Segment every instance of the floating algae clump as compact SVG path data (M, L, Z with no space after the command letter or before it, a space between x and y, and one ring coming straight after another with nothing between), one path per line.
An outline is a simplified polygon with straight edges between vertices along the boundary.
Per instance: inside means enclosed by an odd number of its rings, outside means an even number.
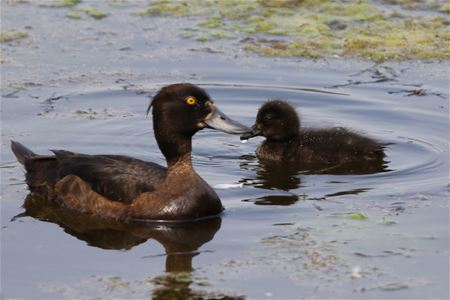
M108 16L108 14L100 11L95 8L87 7L89 8L84 8L83 11L89 16L93 18L98 20L104 18Z
M81 19L83 13L86 15L98 20L102 19L108 16L109 14L101 12L95 8L91 7L84 7L86 8L82 8L76 9L66 14L67 19L68 18L75 19Z
M450 59L450 51L448 41L450 36L449 32L448 7L446 0L423 1L406 0L402 1L387 0L379 2L365 0L343 1L319 0L248 0L244 1L232 0L157 0L137 13L142 16L194 16L199 20L195 31L181 33L184 38L191 38L201 41L224 38L235 38L240 40L244 49L269 56L301 56L313 58L332 57L352 57L383 61L389 59ZM407 14L411 6L415 11L415 15Z
M81 13L81 11L77 10L73 10L66 14L67 19L68 18L75 19L80 19L82 18Z
M186 16L193 13L186 1L178 1L155 1L152 5L145 9L138 11L137 14L143 16L152 16L169 15Z
M0 32L0 42L8 42L16 40L22 39L28 36L28 34L24 32L16 31L8 31L4 32Z
M215 17L217 18L212 18L207 20L200 23L199 22L199 26L207 28L217 28L223 25L223 22L221 18L219 18Z
M74 6L82 1L80 0L58 0L60 1L56 1L50 5L52 6L50 7L59 8L70 7Z
M348 212L344 213L332 213L330 216L334 218L340 218L352 220L365 220L368 218L365 214L358 212Z

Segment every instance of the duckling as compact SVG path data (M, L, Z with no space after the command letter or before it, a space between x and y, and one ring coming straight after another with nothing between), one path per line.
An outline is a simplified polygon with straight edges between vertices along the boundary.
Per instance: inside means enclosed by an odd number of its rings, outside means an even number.
M321 129L305 129L301 128L298 114L292 106L285 101L277 100L272 100L263 104L257 113L256 122L252 127L250 131L240 136L242 141L257 136L262 136L267 139L256 149L257 158L272 163L285 163L294 164L305 169L320 169L340 173L370 173L384 170L384 149L385 145L341 127Z
M218 109L207 93L197 86L187 83L169 85L163 88L155 95L146 113L152 109L154 134L158 145L167 162L167 168L154 163L119 155L89 155L60 150L51 150L55 154L46 156L38 155L19 143L12 140L11 147L13 152L26 171L26 181L31 192L54 200L63 206L78 212L91 214L95 216L123 221L142 220L160 220L179 221L201 219L219 214L223 209L220 199L215 192L193 169L191 156L192 138L195 133L205 128L210 128L237 135L250 129L230 119Z

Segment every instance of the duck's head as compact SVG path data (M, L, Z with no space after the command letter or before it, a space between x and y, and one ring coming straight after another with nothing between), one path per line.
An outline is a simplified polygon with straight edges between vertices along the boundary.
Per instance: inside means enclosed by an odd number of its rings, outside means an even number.
M241 134L249 130L249 128L234 121L228 117L218 109L208 94L202 89L195 85L187 83L180 83L167 86L162 88L154 97L148 108L147 113L152 109L154 129L156 134L163 134L169 137L183 136L187 137L191 137L198 131L204 128L210 128L233 134Z
M257 136L263 136L270 140L279 140L277 141L287 140L298 135L300 122L297 113L293 107L285 101L277 100L270 100L262 105L258 112L255 123L252 127L251 130L241 135L241 140L245 140Z

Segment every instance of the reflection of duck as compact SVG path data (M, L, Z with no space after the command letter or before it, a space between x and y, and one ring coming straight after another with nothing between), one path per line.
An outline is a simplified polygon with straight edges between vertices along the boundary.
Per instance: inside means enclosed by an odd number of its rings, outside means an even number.
M219 216L195 222L179 222L175 223L159 222L135 222L129 223L119 222L109 219L105 219L85 214L74 214L72 210L64 208L50 200L39 197L31 192L24 201L25 212L15 218L29 216L43 221L55 223L62 227L66 233L86 242L92 246L104 249L130 249L151 239L157 240L164 248L166 253L165 273L152 279L155 286L152 292L152 299L201 299L205 298L236 299L243 299L243 297L218 294L212 294L193 289L191 285L197 283L191 272L193 268L192 259L199 254L199 248L213 239L222 224Z
M34 194L29 194L24 202L25 212L18 216L30 216L41 220L58 224L68 233L86 242L90 245L104 249L129 249L150 239L157 240L166 250L166 271L192 271L192 258L198 254L198 249L207 242L213 239L216 232L220 229L221 219L217 217L197 222L179 223L127 223L108 220L85 214L75 214L70 210L62 207L47 199L42 198Z
M348 174L362 174L379 172L385 170L384 153L384 145L343 128L315 129L300 129L300 120L294 108L285 101L273 100L265 103L259 110L256 118L256 122L251 131L242 135L240 139L248 139L255 136L262 135L267 139L258 147L256 154L260 160L286 165L293 164L302 170L317 171L321 173Z
M219 111L205 91L192 84L175 84L163 88L157 93L149 107L153 107L153 123L155 135L158 145L167 161L168 168L129 157L116 155L88 155L59 150L54 152L55 156L40 156L16 142L12 142L12 149L19 162L23 164L27 172L26 179L31 191L49 198L54 198L67 208L101 217L123 220L137 219L164 220L179 220L196 219L218 214L223 208L217 194L193 169L191 159L191 137L198 131L206 127L230 133L242 133L249 129L233 121Z

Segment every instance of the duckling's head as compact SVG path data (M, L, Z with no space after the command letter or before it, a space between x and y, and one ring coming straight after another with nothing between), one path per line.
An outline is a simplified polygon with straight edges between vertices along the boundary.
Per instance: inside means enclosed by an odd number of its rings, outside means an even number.
M170 85L162 88L154 97L148 108L147 113L152 109L154 129L156 134L163 134L168 137L173 136L182 136L191 137L198 131L204 128L210 128L233 134L240 134L249 130L249 128L232 120L219 110L206 92L198 86L188 83L179 83Z
M297 113L293 107L285 101L277 100L270 100L263 104L259 110L256 118L256 122L252 127L250 131L241 135L241 140L245 140L260 135L266 137L267 140L274 140L281 141L290 139L298 135L300 123Z

